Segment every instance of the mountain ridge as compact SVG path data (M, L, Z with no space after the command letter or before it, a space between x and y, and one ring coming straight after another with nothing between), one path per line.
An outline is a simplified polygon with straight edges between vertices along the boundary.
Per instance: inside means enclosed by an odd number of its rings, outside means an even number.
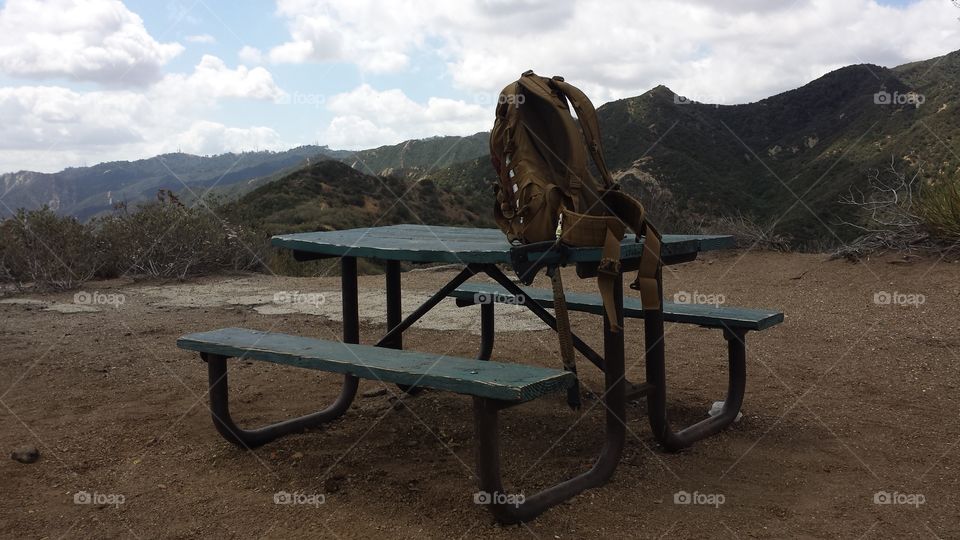
M751 103L728 105L699 103L679 96L662 84L639 95L609 102L597 108L607 161L612 171L640 186L653 183L677 206L674 213L707 216L744 214L798 239L840 239L844 234L836 224L854 219L855 209L840 204L841 194L864 187L868 171L886 166L892 158L897 166L916 167L926 163L924 179L931 183L960 174L960 150L953 141L960 132L960 116L951 111L960 103L960 50L935 58L888 68L868 63L840 67L799 87ZM450 136L411 140L355 152L312 146L291 149L297 159L269 159L264 163L251 163L216 180L202 176L186 182L191 188L204 189L215 183L221 193L240 196L311 165L311 159L338 159L368 174L402 178L411 183L428 178L440 187L461 193L471 214L492 205L493 170L489 164L486 131L463 137ZM80 218L107 210L110 191L99 190L97 205L87 204L66 179L56 195L79 200ZM184 185L163 186L155 179L134 183L119 196L132 194L147 201L157 186L182 191ZM9 175L2 175L4 191L9 191Z

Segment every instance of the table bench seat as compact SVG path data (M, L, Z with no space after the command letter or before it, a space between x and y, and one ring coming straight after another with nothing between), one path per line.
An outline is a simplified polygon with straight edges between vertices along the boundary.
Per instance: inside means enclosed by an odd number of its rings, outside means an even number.
M667 450L675 451L688 447L698 440L717 433L735 421L742 405L746 381L746 334L751 331L761 331L783 322L783 314L777 311L706 305L664 303L662 319L644 311L640 299L624 297L623 302L623 317L644 319L644 337L647 349L646 382L642 385L629 384L632 393L647 395L648 415L654 435ZM678 431L671 430L666 413L666 374L663 364L665 346L662 331L663 322L690 324L721 330L727 343L729 372L727 395L719 414L702 420ZM521 287L501 277L497 284L483 283L462 283L448 293L460 306L481 305L481 359L493 349L495 330L494 303L504 303L524 306L556 330L556 319L544 309L553 306L553 291ZM601 296L581 293L565 293L569 310L603 314L604 308ZM605 359L597 354L574 333L571 337L575 349L603 370ZM650 326L655 328L655 333L648 332Z
M485 503L501 523L518 523L530 520L547 509L589 488L601 485L612 475L625 439L625 426L608 418L608 439L603 452L590 470L526 498L521 495L518 503L512 503L516 496L506 494L500 475L499 410L572 387L576 380L575 373L554 369L481 360L473 360L398 349L339 342L238 328L225 328L182 336L176 341L179 348L198 352L207 364L211 415L217 431L231 443L248 450L286 435L317 427L343 416L355 398L360 378L453 392L472 396L478 478L481 491L471 495L475 502L481 497L497 496ZM278 364L344 374L342 391L333 404L317 412L254 429L239 428L231 417L229 407L227 362L229 358L264 361ZM618 377L611 390L603 396L605 406L618 411L617 419L625 416L622 377ZM345 331L345 339L357 338L352 328ZM360 326L354 318L352 327Z
M366 345L340 343L312 338L237 328L226 328L187 335L178 339L177 344L180 348L219 356L264 361L297 367L352 375L360 378L440 390L503 401L521 402L530 401L546 394L567 389L575 382L575 374L565 371L534 366L459 358L423 352L398 350Z
M692 324L710 328L733 328L756 331L764 330L783 322L783 313L774 310L745 308L699 304L683 304L664 302L663 313L665 322ZM457 304L461 306L491 302L516 304L528 299L548 308L553 308L553 291L544 289L523 288L526 299L519 299L500 285L484 283L464 283L453 291L450 296L457 299ZM599 295L582 293L566 292L565 296L569 310L603 315L604 311L602 300ZM633 297L625 297L623 303L624 317L642 319L644 315L641 299Z

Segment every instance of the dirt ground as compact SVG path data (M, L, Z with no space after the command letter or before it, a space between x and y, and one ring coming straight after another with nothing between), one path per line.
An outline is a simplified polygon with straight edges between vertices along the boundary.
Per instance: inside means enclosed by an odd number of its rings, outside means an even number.
M134 537L474 538L960 538L960 392L960 264L930 259L880 258L856 264L815 255L729 252L668 269L667 293L722 300L733 306L780 308L787 315L783 325L748 336L748 384L742 420L726 431L676 455L662 452L651 437L642 401L629 404L628 443L614 479L522 526L499 526L474 499L472 416L468 397L428 391L395 408L393 386L382 395L360 396L345 417L319 430L282 439L252 451L235 448L219 437L211 424L205 398L206 370L196 355L175 348L176 337L189 332L237 326L333 339L340 334L338 278L221 277L181 283L90 282L79 292L9 297L0 303L0 446L8 453L26 444L38 447L42 457L32 464L0 459L0 536L7 538ZM503 413L504 475L511 489L528 495L589 468L602 442L602 408L587 400L583 412L570 411L559 394ZM233 410L238 421L250 426L320 409L337 396L340 376L234 361L230 370ZM720 332L670 325L667 340L671 414L675 427L701 419L725 390L725 348ZM405 335L405 347L470 358L477 352L476 307L459 309L448 299L437 314ZM534 347L533 363L559 368L555 336L517 309L504 305L493 359L510 360L517 349ZM384 334L383 276L361 277L364 343ZM409 308L454 273L419 271L403 275ZM627 324L628 377L643 380L641 323ZM600 317L578 314L572 318L577 331L600 351ZM600 388L600 374L581 358L581 374L586 388ZM591 292L596 285L570 274L565 281L571 288ZM294 493L301 504L275 504L278 492ZM380 384L364 381L360 392L373 393ZM674 502L688 492L696 504Z

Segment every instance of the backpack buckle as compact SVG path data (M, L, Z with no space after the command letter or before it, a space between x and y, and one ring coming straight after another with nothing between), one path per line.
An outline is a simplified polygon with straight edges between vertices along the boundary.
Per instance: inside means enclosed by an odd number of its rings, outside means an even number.
M510 249L511 264L520 282L527 286L531 285L537 274L544 266L562 264L567 258L567 247L559 241L549 240L514 247ZM540 254L534 261L530 260L529 255L535 253Z
M554 80L560 82L564 82L564 78L562 76L556 75L551 78Z
M534 71L531 69L526 70L528 71L523 72L521 76L529 76L534 75Z

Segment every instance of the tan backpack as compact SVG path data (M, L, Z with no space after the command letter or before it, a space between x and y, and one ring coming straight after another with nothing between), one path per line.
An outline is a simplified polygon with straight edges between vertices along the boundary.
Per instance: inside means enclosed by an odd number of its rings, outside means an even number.
M645 310L660 310L662 306L661 283L660 235L647 221L642 203L620 190L612 178L604 160L595 108L584 93L560 77L546 78L527 71L517 81L506 86L499 96L495 123L490 136L491 159L499 177L496 187L495 217L498 225L514 245L552 241L575 247L603 247L602 259L598 269L598 286L611 329L620 331L613 302L615 280L620 277L620 245L627 227L645 241L638 273L630 288L639 290ZM559 272L553 271L555 309L565 366L574 371L572 345ZM602 177L597 181L588 168L588 154ZM576 113L579 124L571 114L570 104Z

